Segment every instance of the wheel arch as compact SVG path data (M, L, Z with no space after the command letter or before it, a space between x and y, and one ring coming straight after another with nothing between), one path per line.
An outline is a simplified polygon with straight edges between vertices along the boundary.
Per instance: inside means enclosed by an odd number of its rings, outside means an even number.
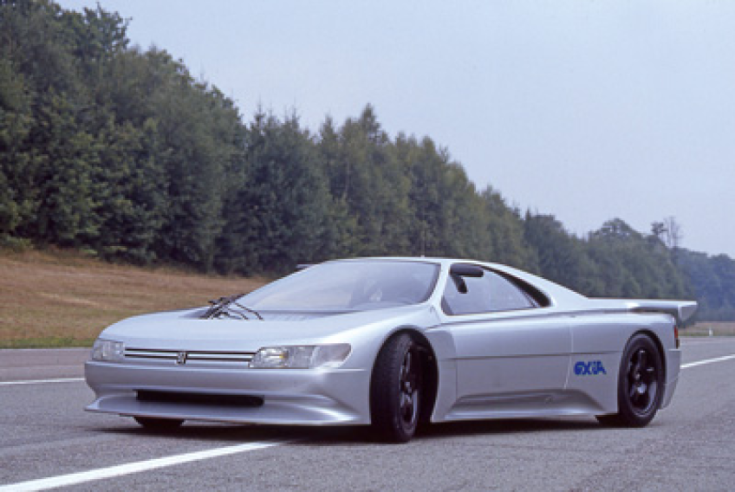
M663 349L663 344L659 336L655 331L645 327L642 327L633 331L628 338L623 350L617 381L617 412L610 414L597 415L598 421L604 425L619 427L643 427L649 424L663 404L666 378L666 355ZM659 353L660 359L661 375L656 377L661 385L659 389L649 390L654 386L642 376L646 371L640 371L640 358L634 367L637 372L631 382L631 365L635 353L643 346L652 347ZM635 403L634 394L642 395L646 393L649 403ZM634 385L634 391L630 392L630 385ZM650 398L655 398L658 402L650 402ZM652 396L650 391L656 391Z
M420 411L420 422L428 423L435 407L437 397L439 378L437 359L435 351L429 340L417 327L411 326L402 326L391 332L382 342L378 351L376 352L371 370L370 383L370 388L372 388L376 366L379 354L393 339L404 334L409 335L420 347L422 371L424 389L423 402ZM370 400L371 414L373 402Z

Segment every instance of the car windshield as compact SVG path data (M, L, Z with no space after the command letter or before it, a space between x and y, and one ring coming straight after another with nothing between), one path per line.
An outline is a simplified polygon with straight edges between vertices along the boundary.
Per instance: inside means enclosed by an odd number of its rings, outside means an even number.
M258 311L358 311L415 304L426 301L434 289L439 271L439 265L426 262L391 260L351 260L349 261L331 262L313 266L272 283L241 298L238 302Z

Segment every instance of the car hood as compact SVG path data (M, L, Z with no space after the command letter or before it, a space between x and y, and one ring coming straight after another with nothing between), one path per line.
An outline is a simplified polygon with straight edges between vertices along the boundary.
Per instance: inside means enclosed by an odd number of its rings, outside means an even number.
M115 323L102 332L101 338L125 342L126 346L144 349L181 350L252 351L265 346L347 342L352 343L383 336L397 327L408 326L424 329L437 325L440 320L431 304L418 305L330 315L307 313L292 313L269 316L265 320L213 319L201 319L202 308L189 310L166 312L138 316Z

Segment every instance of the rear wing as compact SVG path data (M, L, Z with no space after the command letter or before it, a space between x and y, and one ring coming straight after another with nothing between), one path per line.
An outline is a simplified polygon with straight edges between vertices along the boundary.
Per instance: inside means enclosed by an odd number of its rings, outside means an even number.
M697 302L693 301L658 300L638 299L614 299L590 298L592 305L597 309L608 311L625 311L641 313L663 313L668 314L674 317L678 326L680 326L694 314L698 306Z
M678 325L682 324L694 314L698 306L697 302L693 301L675 301L653 300L628 300L629 309L634 312L660 312L670 314L675 317Z

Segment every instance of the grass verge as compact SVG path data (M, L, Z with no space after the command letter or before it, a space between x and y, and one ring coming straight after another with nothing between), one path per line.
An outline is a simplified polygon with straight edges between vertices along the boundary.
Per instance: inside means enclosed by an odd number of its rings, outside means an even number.
M680 336L735 336L735 322L697 322L696 324L690 327L680 330Z

